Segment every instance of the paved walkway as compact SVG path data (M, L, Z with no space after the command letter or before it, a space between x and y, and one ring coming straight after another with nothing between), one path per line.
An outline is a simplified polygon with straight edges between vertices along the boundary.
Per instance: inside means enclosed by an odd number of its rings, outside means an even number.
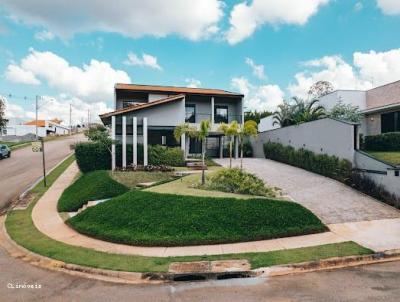
M243 161L243 168L257 175L269 185L281 188L285 194L289 195L297 202L309 209L321 219L326 224L332 224L387 219L396 218L400 218L400 211L392 207L365 195L337 181L288 165L267 159L255 158L245 158ZM217 162L225 166L229 166L229 159L218 159ZM240 161L234 159L233 166L240 166Z
M205 255L213 255L233 253L258 252L263 252L279 250L302 247L315 246L325 244L342 242L348 240L330 232L301 236L242 243L210 245L179 247L141 247L117 244L96 239L80 234L65 224L59 215L56 208L57 202L63 191L73 180L78 170L76 164L73 164L62 174L37 203L34 208L32 214L32 218L35 225L40 231L51 238L71 245L84 247L110 253L129 254L148 256L157 256L161 257L174 256Z
M65 224L57 212L57 202L64 189L71 184L78 171L77 165L73 164L63 173L35 205L32 214L32 218L35 225L42 233L53 239L67 244L89 248L100 251L112 253L161 257L176 256L209 255L254 252L264 252L321 245L325 244L342 242L351 240L370 248L375 251L381 251L391 249L400 249L400 219L392 219L328 225L332 230L325 233L258 241L240 243L179 247L141 247L112 243L96 239L80 234ZM379 203L370 200L370 202Z

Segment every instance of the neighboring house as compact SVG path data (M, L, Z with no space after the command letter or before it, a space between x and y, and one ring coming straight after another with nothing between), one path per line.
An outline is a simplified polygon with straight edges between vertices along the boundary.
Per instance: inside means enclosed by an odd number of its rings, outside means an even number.
M185 156L201 153L201 143L195 139L183 136L179 143L174 139L173 132L175 127L186 122L198 128L201 120L209 120L211 124L211 130L207 142L207 154L211 156L222 156L224 143L222 133L218 131L218 127L221 122L227 123L235 120L243 124L243 95L219 89L210 89L164 86L158 86L127 84L115 84L114 111L100 115L102 122L107 126L111 127L111 136L122 144L122 167L126 166L128 161L137 164L137 144L141 143L144 147L144 165L147 165L147 148L148 144L152 145L179 146L184 150ZM126 150L128 144L133 150L133 159L126 159ZM113 144L112 159L112 167L115 168L116 164L115 146ZM235 155L238 156L238 145L236 141Z
M400 81L394 82L365 91L351 90L338 90L331 93L320 98L320 104L329 110L340 101L346 104L350 104L354 106L358 106L364 115L359 132L365 135L374 135L383 133L400 131Z
M18 124L9 122L5 128L1 132L1 136L17 137L21 137L30 134L36 134L36 123L37 125L37 132L39 137L45 137L48 135L65 135L69 133L69 127L61 125L62 120L54 119L52 120L37 120L39 121L34 120L27 122Z

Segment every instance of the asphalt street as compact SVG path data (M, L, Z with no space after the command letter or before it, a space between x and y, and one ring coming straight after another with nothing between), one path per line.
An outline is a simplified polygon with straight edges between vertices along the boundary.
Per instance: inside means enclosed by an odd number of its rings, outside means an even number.
M12 152L11 158L0 160L0 210L6 206L10 201L24 192L30 185L36 181L43 175L42 164L42 153L38 152L33 152L30 146L13 151ZM70 145L73 143L84 139L83 134L80 134L45 142L46 168L49 170L57 164L71 152Z

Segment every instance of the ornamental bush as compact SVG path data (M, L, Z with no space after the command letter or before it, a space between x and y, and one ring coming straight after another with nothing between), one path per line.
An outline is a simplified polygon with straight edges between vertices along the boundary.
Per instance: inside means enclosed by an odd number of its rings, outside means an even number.
M350 177L352 168L350 162L346 160L324 154L315 154L314 152L304 149L299 149L297 150L290 146L284 146L279 143L268 142L264 144L264 153L266 158L289 164L319 174L344 182Z
M168 147L160 145L153 145L149 147L149 164L159 166L157 165L180 166L185 166L185 161L184 154L182 149L178 147Z
M96 170L107 170L111 169L111 155L106 145L102 143L92 142L84 142L76 144L75 149L75 154L77 163L80 169L84 173Z
M266 187L261 179L254 175L246 172L237 168L232 168L230 169L223 169L215 173L207 182L205 186L206 189L215 190L224 192L244 194L261 196L265 196L274 197L275 193L273 189Z
M380 135L365 136L364 141L364 146L365 150L370 151L400 151L400 132L389 132L391 133L378 134Z

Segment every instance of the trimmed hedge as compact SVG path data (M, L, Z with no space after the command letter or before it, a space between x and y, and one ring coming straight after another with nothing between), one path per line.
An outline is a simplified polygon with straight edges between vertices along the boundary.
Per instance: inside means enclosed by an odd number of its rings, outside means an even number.
M99 200L114 197L125 193L130 190L125 186L111 178L108 171L100 170L84 174L77 179L72 185L65 189L59 200L57 207L59 212L75 212L89 201L95 200Z
M268 142L264 144L264 153L266 158L289 164L325 176L344 182L350 177L352 168L351 164L348 160L340 159L335 156L331 156L324 154L316 154L310 150L300 149L297 150L290 146L284 146L279 143Z
M76 144L75 149L75 154L77 163L80 169L84 173L96 170L107 170L111 169L111 155L109 151L105 145L101 143L91 142L84 142Z
M106 145L94 142L83 142L76 145L75 152L78 166L83 173L98 170L107 170L111 169L111 155ZM167 147L159 145L148 145L148 163L151 165L184 166L185 165L184 152L178 147ZM116 144L116 165L120 167L122 166L122 144ZM132 145L127 145L126 151L127 161L127 165L131 165L133 161L133 154ZM143 145L139 143L137 148L138 152L138 163L143 165Z
M391 133L378 134L380 135L365 136L364 141L364 146L365 150L370 151L400 151L400 132L389 132Z

